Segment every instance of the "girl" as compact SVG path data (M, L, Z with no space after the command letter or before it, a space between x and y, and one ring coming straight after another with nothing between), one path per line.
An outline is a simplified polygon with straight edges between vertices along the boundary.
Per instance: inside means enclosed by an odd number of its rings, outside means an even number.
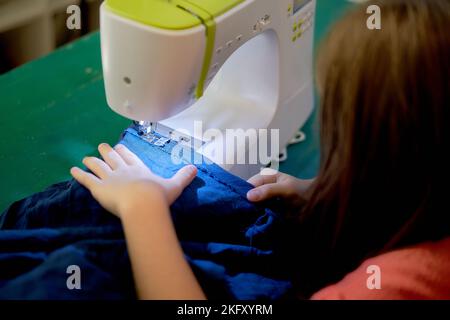
M450 21L450 0L387 0L373 2L381 8L382 30L368 30L366 6L358 7L334 27L320 54L317 79L321 102L321 167L318 177L312 181L302 181L280 173L270 176L256 176L249 181L257 187L248 194L249 200L257 202L278 196L293 208L296 234L289 240L296 254L291 266L297 268L299 296L318 299L353 298L359 299L450 298L450 217L446 196L447 184L449 180L450 120L450 38L447 31ZM98 149L104 159L86 158L83 162L94 174L73 167L71 173L106 209L120 218L124 228L139 297L145 299L204 299L205 295L184 258L171 221L169 207L196 175L196 167L187 166L168 181L157 177L132 153L120 145L114 148L102 143Z

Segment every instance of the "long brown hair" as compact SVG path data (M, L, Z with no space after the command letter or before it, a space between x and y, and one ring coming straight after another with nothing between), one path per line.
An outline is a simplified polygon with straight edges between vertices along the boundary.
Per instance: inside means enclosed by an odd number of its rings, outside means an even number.
M333 27L321 49L317 64L317 78L321 101L321 165L320 172L309 196L309 201L300 215L300 229L297 240L303 244L297 270L300 274L298 284L305 297L327 284L337 281L360 264L364 259L388 250L425 241L437 240L450 235L450 157L450 0L387 0L369 2L355 8ZM369 30L365 24L369 16L365 10L370 3L381 7L382 30Z

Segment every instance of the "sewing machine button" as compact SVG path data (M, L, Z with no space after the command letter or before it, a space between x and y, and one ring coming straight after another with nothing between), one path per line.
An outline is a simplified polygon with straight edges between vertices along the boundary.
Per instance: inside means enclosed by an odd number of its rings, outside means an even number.
M222 47L218 47L216 50L216 53L219 54L221 53L223 48Z
M237 41L241 41L243 36L242 35L238 35L236 38Z
M232 46L233 42L232 39L230 42L229 40L226 44L226 45L228 48Z
M271 17L270 15L266 15L261 19L260 20L260 24L263 26L269 25L271 22Z

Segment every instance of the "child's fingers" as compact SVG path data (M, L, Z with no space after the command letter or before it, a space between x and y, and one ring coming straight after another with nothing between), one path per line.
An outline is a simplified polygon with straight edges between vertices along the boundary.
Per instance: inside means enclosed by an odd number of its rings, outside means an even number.
M114 170L118 168L120 166L124 165L125 163L121 156L109 145L105 143L103 143L99 145L98 149L102 157L109 166Z
M141 160L132 152L125 146L121 144L119 144L114 148L116 151L122 158L127 164L132 165L141 162Z
M100 183L100 179L98 178L94 175L90 173L84 171L76 167L75 167L70 170L71 174L75 180L76 180L82 185L88 189L92 191L93 188Z
M286 187L281 184L277 183L268 183L270 184L265 184L249 191L247 194L247 197L249 201L256 202L262 201L279 196L285 195L286 191Z
M265 175L257 174L249 179L248 182L254 186L254 187L258 187L264 185L264 184L275 183L277 180L277 175Z
M170 180L171 182L175 184L178 189L179 193L180 193L193 181L197 174L197 169L196 167L192 165L188 165L179 170Z
M112 171L110 167L103 161L95 157L87 157L82 160L83 164L98 177L101 179L105 179Z

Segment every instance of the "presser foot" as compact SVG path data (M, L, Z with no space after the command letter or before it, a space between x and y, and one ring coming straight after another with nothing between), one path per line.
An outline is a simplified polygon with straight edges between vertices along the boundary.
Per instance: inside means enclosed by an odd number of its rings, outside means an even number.
M133 123L136 130L141 138L146 141L156 146L161 146L161 147L165 145L171 141L171 139L162 136L155 131L155 127L154 123L145 121L134 121Z

